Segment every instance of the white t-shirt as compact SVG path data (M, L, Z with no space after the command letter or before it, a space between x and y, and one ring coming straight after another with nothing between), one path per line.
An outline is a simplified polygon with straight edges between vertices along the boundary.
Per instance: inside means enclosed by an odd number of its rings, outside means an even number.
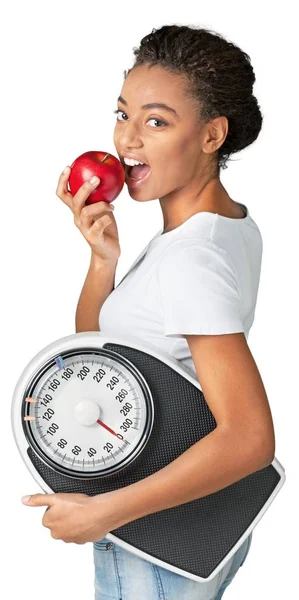
M132 338L170 355L179 360L182 366L191 369L193 376L198 380L193 360L184 334L222 334L244 332L246 339L253 324L260 277L263 243L260 231L245 205L239 203L244 209L246 217L236 219L209 212L199 212L171 231L163 233L163 229L157 233L142 251L121 281L107 298L100 311L99 324L101 333L115 335L126 340Z

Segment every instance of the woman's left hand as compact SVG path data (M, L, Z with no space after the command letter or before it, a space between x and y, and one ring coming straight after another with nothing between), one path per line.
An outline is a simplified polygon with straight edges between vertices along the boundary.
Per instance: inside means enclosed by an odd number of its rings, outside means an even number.
M99 540L106 536L114 526L111 520L111 499L108 498L109 494L103 494L92 497L79 493L56 493L51 494L36 494L22 498L22 502L29 506L49 506L45 512L42 520L42 524L51 530L51 537L62 540L67 543L83 544L89 542L94 542Z

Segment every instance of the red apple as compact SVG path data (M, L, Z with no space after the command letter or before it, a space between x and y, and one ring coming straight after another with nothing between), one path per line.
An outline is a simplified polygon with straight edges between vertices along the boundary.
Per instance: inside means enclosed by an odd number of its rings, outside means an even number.
M104 201L110 203L117 198L123 187L125 180L125 172L121 162L112 154L100 151L89 151L84 153L74 160L71 166L71 171L69 179L70 192L74 196L83 183L95 175L100 178L100 183L90 194L85 203L86 206L100 201Z

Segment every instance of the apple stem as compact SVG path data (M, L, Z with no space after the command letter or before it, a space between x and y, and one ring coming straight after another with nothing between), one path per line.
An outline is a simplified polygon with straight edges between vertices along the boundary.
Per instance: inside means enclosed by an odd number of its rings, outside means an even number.
M110 154L108 152L100 162L102 162L103 163L107 158Z

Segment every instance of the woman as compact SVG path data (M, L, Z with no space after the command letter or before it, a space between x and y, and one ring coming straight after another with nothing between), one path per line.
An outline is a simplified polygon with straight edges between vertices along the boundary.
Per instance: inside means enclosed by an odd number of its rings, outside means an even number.
M201 383L204 395L217 421L217 438L212 439L214 432L190 449L157 474L155 490L147 488L147 478L140 483L139 508L123 517L123 522L212 493L271 463L274 456L274 434L270 408L260 376L246 342L253 322L259 283L262 253L261 234L246 205L232 199L220 181L220 169L225 168L230 155L250 145L261 131L262 117L257 101L252 92L255 76L247 54L215 32L194 27L171 25L162 27L143 38L139 48L134 50L136 59L132 69L127 72L118 102L114 141L119 157L124 165L134 159L143 165L125 167L129 194L136 202L147 202L159 198L163 216L163 227L148 244L120 284L114 288L115 271L120 254L118 234L112 207L102 202L84 207L86 199L99 181L84 184L73 199L67 188L69 167L60 177L56 194L73 210L75 222L92 249L90 268L79 299L76 315L76 332L95 330L127 338L131 335L168 353L192 371ZM149 600L219 600L245 560L251 543L251 534L214 579L208 582L196 582L141 559L104 537L94 544L96 600ZM170 472L179 469L181 484L174 493ZM158 502L158 487L163 480L163 494ZM162 471L168 472L169 486L162 477ZM201 483L195 476L200 471Z

